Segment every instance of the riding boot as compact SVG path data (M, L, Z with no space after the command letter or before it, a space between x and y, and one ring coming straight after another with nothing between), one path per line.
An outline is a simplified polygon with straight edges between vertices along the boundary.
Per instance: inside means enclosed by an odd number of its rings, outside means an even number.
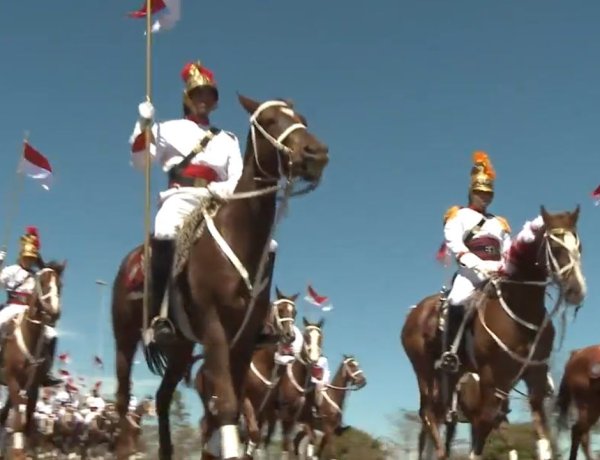
M452 373L458 372L460 361L458 354L458 347L456 351L452 351L452 346L457 337L457 334L464 318L464 307L461 305L448 305L448 313L446 326L447 330L443 332L446 336L446 348L443 352L440 359L437 364L438 367L447 372Z
M63 380L53 375L52 372L57 343L57 337L52 337L49 341L47 345L46 350L45 364L46 374L43 379L42 384L43 387L51 387L59 385L63 383Z
M159 345L166 345L172 343L175 339L175 333L171 322L166 318L159 317L163 299L165 295L170 281L171 269L173 264L175 244L173 240L162 240L154 238L152 242L151 269L151 292L150 305L151 327L153 331L154 341Z

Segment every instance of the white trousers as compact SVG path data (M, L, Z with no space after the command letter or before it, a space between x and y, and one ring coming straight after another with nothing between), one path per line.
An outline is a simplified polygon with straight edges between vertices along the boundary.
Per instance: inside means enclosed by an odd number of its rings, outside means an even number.
M27 307L25 305L17 304L8 304L0 310L0 332L4 334L5 327L8 322L15 317L25 311ZM57 336L57 334L54 328L50 326L46 325L44 329L44 334L47 339L51 339Z
M449 304L454 306L463 305L467 302L475 291L477 287L481 285L485 280L485 276L471 269L464 267L459 267L450 292L448 296L448 300Z
M181 187L177 188L170 188L160 193L160 207L155 218L154 234L157 239L171 240L175 238L178 230L182 225L188 215L196 208L201 205L204 200L210 196L210 192L205 187Z
M178 188L170 188L160 193L160 207L155 217L154 234L156 239L167 240L174 240L180 227L181 228L188 215L199 206L210 196L210 192L205 187L180 187ZM271 240L269 247L269 252L276 252L278 245L275 240Z

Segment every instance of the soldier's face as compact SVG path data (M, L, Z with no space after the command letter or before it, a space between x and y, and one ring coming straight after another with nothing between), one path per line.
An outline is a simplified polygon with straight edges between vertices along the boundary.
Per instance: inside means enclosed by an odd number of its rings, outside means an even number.
M476 191L471 191L470 197L471 205L476 208L482 210L486 210L488 206L489 206L493 199L494 194L492 192Z
M31 268L33 265L36 259L32 257L28 256L22 256L21 259L21 265L25 268Z
M215 92L209 87L198 87L189 92L189 97L196 115L202 117L208 116L216 107L217 102L217 98Z

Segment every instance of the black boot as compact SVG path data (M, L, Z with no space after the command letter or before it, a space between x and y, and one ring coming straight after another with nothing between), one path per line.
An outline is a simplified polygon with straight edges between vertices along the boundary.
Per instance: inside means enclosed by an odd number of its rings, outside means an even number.
M170 240L166 240L152 239L151 269L151 277L152 275L150 306L151 327L153 331L154 340L159 346L171 344L176 338L171 322L168 319L159 317L162 302L167 290L174 258L174 241Z
M63 383L63 380L53 375L52 372L57 343L57 337L53 337L49 342L47 346L45 359L46 359L45 365L46 373L42 382L42 387L50 387L57 386Z
M342 421L339 426L335 429L335 433L337 436L341 436L342 435L348 430L352 427L348 425L344 425Z
M464 316L464 307L459 305L456 306L448 305L448 310L445 334L447 334L447 349L443 351L439 361L436 363L436 367L450 373L454 373L458 372L460 365L460 360L458 354L458 348L456 353L451 350L452 345L455 340Z
M271 291L276 253L274 252L270 252L266 263L265 274L269 280L264 292L267 297L266 302L270 302L268 297ZM268 346L278 342L279 341L279 337L273 334L268 334L264 327L259 334L257 338L255 346L257 347Z

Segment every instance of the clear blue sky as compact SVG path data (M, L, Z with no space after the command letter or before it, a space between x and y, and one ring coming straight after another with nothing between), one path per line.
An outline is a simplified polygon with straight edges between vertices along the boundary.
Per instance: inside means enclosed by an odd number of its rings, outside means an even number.
M597 342L598 294L595 281L599 275L598 213L588 196L600 179L598 115L600 104L600 4L593 1L570 3L554 1L379 1L372 4L352 0L308 1L297 3L274 1L213 2L183 0L183 19L175 29L155 37L154 100L161 119L179 116L181 107L180 69L189 59L200 59L216 73L223 99L213 121L245 138L248 118L235 99L235 91L260 99L291 97L308 119L312 130L330 145L331 161L321 187L311 195L294 201L277 237L280 243L276 282L285 293L303 290L309 280L331 298L336 308L327 315L325 348L334 367L345 352L358 355L370 384L350 398L346 420L381 435L387 432L386 415L398 407L417 408L416 380L397 338L408 307L441 286L449 275L433 261L442 233L441 217L448 206L463 203L467 192L471 151L487 149L498 172L495 212L506 216L517 231L526 219L535 216L541 203L556 211L582 204L580 232L585 248L585 270L589 283L589 297L576 322L569 326L564 350ZM106 379L113 375L112 339L106 298L103 321L99 309L98 278L112 282L121 257L143 237L143 177L129 166L128 138L144 93L144 23L124 17L141 1L47 2L27 0L5 3L0 20L0 38L2 122L0 132L3 166L0 176L4 194L9 195L23 130L31 130L31 142L52 160L56 178L50 193L28 181L15 224L9 257L14 258L18 233L28 224L40 226L44 257L68 258L62 326L67 332L59 348L74 355L73 369L92 375L91 357L100 347L107 363ZM134 372L139 393L153 387L143 363ZM153 191L158 192L165 179L156 173Z

